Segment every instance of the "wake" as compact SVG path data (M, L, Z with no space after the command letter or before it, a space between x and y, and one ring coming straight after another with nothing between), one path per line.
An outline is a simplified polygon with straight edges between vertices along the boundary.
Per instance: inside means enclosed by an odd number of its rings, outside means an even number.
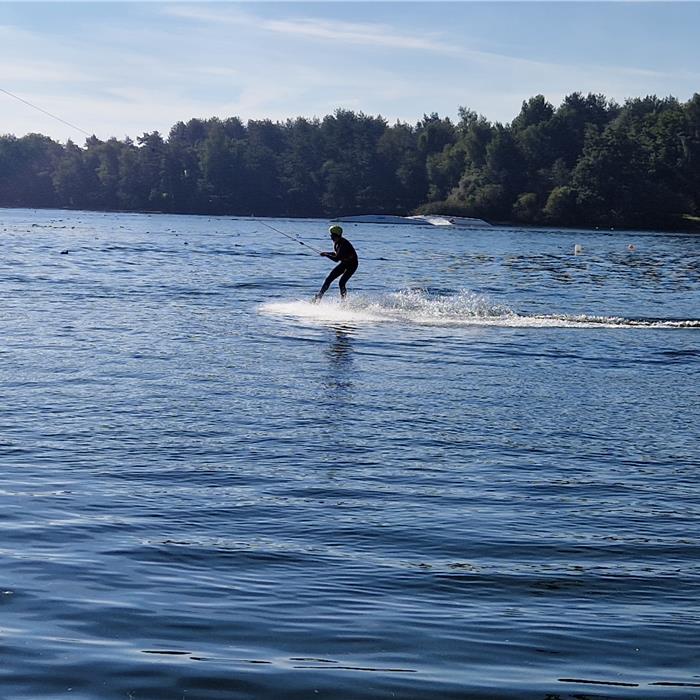
M522 315L502 305L495 304L484 296L465 291L454 294L435 294L423 289L414 289L379 295L360 295L354 294L342 303L335 297L316 304L303 300L264 303L260 308L262 313L295 319L314 324L372 324L392 322L408 324L442 326L487 326L525 328L642 328L666 329L700 328L700 319L625 318L621 317L585 315Z

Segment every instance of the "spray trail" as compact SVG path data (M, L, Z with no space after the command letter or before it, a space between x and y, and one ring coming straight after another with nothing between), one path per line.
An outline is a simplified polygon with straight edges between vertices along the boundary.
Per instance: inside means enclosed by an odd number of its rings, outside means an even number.
M472 292L462 291L456 294L435 294L422 289L410 289L382 295L352 295L344 304L334 299L317 304L299 300L266 303L260 307L261 313L290 318L313 324L343 323L360 324L397 323L415 325L454 326L486 326L524 328L609 328L700 329L700 319L627 318L615 316L552 314L542 315L524 315Z

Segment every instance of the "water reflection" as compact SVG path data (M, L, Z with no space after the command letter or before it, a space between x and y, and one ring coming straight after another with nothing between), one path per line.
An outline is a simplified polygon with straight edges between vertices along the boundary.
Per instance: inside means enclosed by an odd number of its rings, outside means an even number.
M328 360L328 372L325 383L326 387L333 389L346 390L351 389L353 385L351 377L353 372L354 358L353 346L354 340L353 334L354 328L347 326L335 326L329 329L333 334L330 343L326 349L325 354Z

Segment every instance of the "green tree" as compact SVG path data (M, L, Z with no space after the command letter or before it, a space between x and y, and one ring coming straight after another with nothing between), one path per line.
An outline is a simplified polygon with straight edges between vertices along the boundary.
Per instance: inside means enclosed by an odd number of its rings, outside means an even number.
M570 225L575 223L577 219L577 193L573 188L566 186L558 186L553 189L549 195L544 210L544 216L547 221L554 224L565 225Z
M66 145L56 166L53 173L53 183L58 200L61 205L76 208L89 208L94 204L91 194L100 186L95 171L89 168L85 158L85 152L79 147L69 140Z
M568 169L573 168L581 155L583 150L587 131L592 128L601 133L604 129L619 113L619 107L602 95L589 93L585 98L581 93L575 92L565 97L552 118L552 137L553 147L557 159L561 159Z
M141 210L147 208L147 184L142 173L140 151L131 140L127 139L120 153L119 169L118 197L121 208L127 210Z
M244 208L245 191L248 185L245 181L245 142L238 140L234 140L227 136L222 124L218 123L212 125L201 147L201 189L207 203L207 211L214 214L241 213Z
M326 157L322 170L324 189L322 200L324 213L331 215L355 213L364 213L368 211L384 211L386 206L381 197L383 183L380 175L378 147L381 138L387 128L387 122L381 117L372 117L346 110L337 110L334 115L325 117L321 123L321 131L323 135Z
M686 203L682 195L671 190L668 184L656 180L651 153L639 141L635 140L624 130L612 124L602 135L590 131L582 156L573 174L572 185L578 191L577 210L585 223L600 225L621 226L628 225L644 227L664 225L676 218L686 209Z
M418 122L416 129L418 136L418 147L425 157L442 151L447 146L455 143L456 139L456 131L454 126L449 118L441 119L437 113L432 113L429 115L424 115L423 119Z
M425 161L419 150L417 134L411 126L397 121L395 125L386 129L377 143L377 161L379 168L379 180L381 184L381 191L385 206L385 210L399 214L405 214L415 209L425 200L428 184Z
M322 212L321 200L323 191L322 169L324 161L324 147L319 121L300 118L286 123L285 149L281 158L280 168L281 188L283 193L285 214L291 216L320 216Z
M0 137L0 205L11 206L50 207L56 205L57 200L53 182L53 173L62 153L61 146L49 138L39 134L29 134L19 139L11 135Z
M529 224L535 223L539 219L540 211L539 197L537 193L531 192L519 194L513 206L513 216L516 221Z

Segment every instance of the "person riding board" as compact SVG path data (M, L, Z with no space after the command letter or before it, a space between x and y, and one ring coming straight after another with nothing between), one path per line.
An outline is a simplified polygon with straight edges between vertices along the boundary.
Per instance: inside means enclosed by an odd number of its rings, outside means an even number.
M321 252L320 255L339 263L333 269L327 277L318 293L314 298L314 302L318 302L323 296L328 289L333 280L340 276L339 286L341 298L345 300L347 293L346 284L350 277L354 274L358 267L358 257L354 248L350 242L342 236L343 230L340 226L334 225L329 228L329 233L334 245L334 252Z

